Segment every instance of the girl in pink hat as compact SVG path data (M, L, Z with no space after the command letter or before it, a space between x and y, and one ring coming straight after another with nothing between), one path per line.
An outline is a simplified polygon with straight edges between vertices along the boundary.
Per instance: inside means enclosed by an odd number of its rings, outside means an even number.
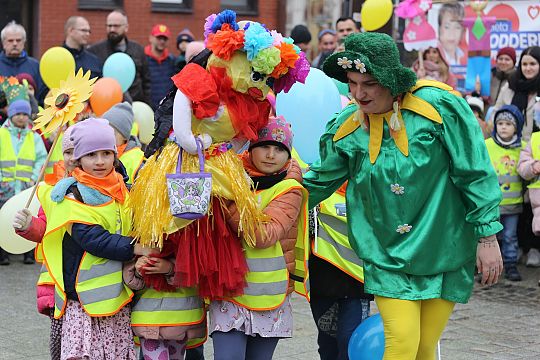
M301 185L302 173L298 164L291 156L293 135L289 124L281 117L271 117L268 125L258 132L258 139L250 145L249 150L241 155L245 170L252 179L260 207L269 218L263 228L257 230L256 247L252 248L243 243L244 251L249 268L243 295L210 302L209 313L210 323L209 332L213 339L214 359L270 359L280 338L292 338L292 310L290 302L290 294L294 291L293 279L295 272L295 248L306 240L306 208L307 194ZM229 210L228 224L233 231L240 231L239 224L240 213L232 200L228 206Z

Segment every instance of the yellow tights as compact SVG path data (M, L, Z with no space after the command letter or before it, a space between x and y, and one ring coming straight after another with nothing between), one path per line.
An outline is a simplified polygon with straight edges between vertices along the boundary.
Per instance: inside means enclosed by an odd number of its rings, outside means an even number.
M376 296L375 300L383 321L385 336L385 350L383 360L434 360L438 341L454 308L455 303L440 299L420 300L416 301L404 300Z

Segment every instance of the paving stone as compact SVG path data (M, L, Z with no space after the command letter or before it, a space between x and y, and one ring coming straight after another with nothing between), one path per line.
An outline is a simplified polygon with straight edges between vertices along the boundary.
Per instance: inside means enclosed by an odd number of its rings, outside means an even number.
M537 285L540 274L540 269L519 268L525 280L519 283L503 282L487 289L476 284L469 304L457 304L441 339L441 360L540 360L540 289ZM12 256L12 265L0 268L0 301L3 305L0 309L0 360L44 360L48 359L48 342L50 323L49 318L36 312L35 284L39 270L39 265L22 265L22 256ZM295 326L294 339L280 340L273 359L282 360L318 360L315 325L311 317L309 306L303 298L294 295L292 299ZM208 360L212 359L213 348L210 340L205 346L205 355ZM372 303L372 313L377 311L375 303Z

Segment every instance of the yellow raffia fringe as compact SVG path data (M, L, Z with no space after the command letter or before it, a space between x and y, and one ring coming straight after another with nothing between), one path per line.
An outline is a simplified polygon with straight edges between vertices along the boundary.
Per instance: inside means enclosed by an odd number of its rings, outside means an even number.
M172 143L165 146L157 158L155 154L149 158L145 165L140 171L131 192L128 204L133 210L133 229L132 234L143 246L157 246L161 248L164 234L170 234L188 225L192 221L175 218L171 215L166 183L166 174L175 173L179 149L176 144ZM250 187L250 179L246 176L242 162L232 149L220 155L211 157L205 161L205 171L212 173L212 195L224 199L232 200L236 203L240 216L239 231L248 245L254 247L256 240L255 235L256 229L262 229L262 224L268 220L259 208L255 197ZM198 156L183 152L182 173L188 173L199 172L199 165ZM220 201L221 212L227 213L224 203Z

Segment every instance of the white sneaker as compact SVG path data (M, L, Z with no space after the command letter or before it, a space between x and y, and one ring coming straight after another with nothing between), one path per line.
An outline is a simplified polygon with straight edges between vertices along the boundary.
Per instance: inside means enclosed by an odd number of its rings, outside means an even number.
M540 253L537 249L531 248L528 253L527 258L526 266L529 267L540 267Z

